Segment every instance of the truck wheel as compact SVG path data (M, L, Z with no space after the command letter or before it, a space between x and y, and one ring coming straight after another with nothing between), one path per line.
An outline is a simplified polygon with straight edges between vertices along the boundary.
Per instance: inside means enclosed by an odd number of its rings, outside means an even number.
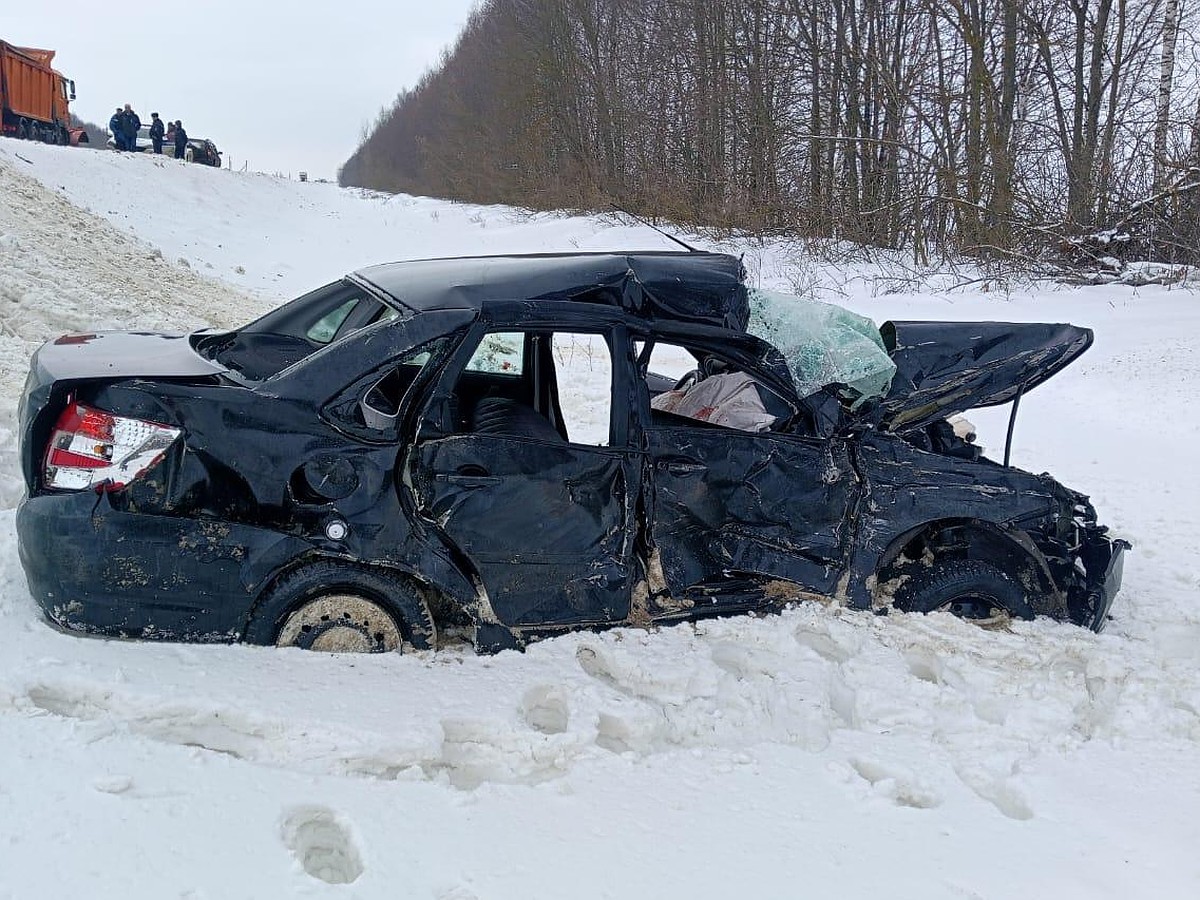
M391 652L406 646L415 649L428 649L436 644L436 627L424 599L413 581L391 572L330 561L322 561L303 566L281 577L267 593L252 615L245 639L251 643L293 646L325 652Z
M946 560L935 564L906 582L896 593L894 606L902 611L926 613L945 610L961 618L982 624L997 624L1013 617L1027 619L1034 617L1022 586L1007 574L992 564L976 560Z
M23 118L19 120L17 128L17 137L20 139L30 139L31 135L30 128L30 123L25 119Z

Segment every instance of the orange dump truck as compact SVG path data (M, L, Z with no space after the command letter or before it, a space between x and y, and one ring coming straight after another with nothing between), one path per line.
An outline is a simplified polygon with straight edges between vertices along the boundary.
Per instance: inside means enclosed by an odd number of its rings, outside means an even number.
M55 51L19 47L0 40L0 134L54 143L72 143L87 142L86 133L70 126L68 102L75 97L74 82L51 68Z

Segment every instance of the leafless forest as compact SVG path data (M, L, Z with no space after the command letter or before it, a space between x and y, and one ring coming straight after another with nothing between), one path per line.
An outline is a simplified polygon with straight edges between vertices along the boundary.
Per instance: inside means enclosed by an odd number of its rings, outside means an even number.
M1194 0L484 0L442 63L383 112L340 172L343 184L537 208L625 209L678 222L846 241L906 250L919 260L938 251L1017 259L1054 253L1200 262L1200 56Z

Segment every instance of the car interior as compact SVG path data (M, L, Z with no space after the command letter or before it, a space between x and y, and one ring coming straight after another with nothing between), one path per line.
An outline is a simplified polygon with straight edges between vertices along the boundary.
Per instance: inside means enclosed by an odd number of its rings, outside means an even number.
M615 425L612 413L613 395L613 370L611 340L599 331L533 330L525 332L496 332L485 335L457 378L451 400L455 432L489 434L595 447L612 446Z
M711 417L706 417L709 408L685 402L671 404L669 395L678 394L686 395L711 379L742 374L740 368L708 351L660 342L650 341L638 345L638 366L651 398L651 423L663 425L688 425L711 428L734 428L738 430L779 430L791 420L795 411L779 396L756 381L752 384L754 396L750 402L762 410L759 420L766 428L739 427L711 419L721 419L720 409L713 409ZM693 410L701 414L687 414L681 410ZM651 365L662 371L650 370Z
M554 334L539 332L486 334L457 379L452 397L455 431L462 433L477 433L565 443L570 440L559 403L557 377L553 351Z
M564 416L561 392L572 390L577 377L562 365L562 347L573 339L571 334L543 332L496 333L486 334L456 381L452 397L455 432L487 434L554 442L607 443L573 434ZM719 379L735 380L741 369L714 354L675 345L647 342L639 347L639 367L651 398L686 393L707 382L710 390ZM789 405L772 391L745 376L740 380L752 382L734 401L742 408L754 407L753 421L723 415L719 407L710 417L707 408L697 416L657 408L652 398L651 415L653 423L756 431L781 429L795 414ZM649 366L663 356L667 370L680 371L681 364L687 367L676 378L650 371ZM679 409L689 409L686 402Z

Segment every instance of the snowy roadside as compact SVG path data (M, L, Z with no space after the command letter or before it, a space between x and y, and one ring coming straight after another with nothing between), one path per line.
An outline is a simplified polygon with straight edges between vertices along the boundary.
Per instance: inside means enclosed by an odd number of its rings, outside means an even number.
M851 283L779 246L754 247L746 259L765 287L841 279L846 304L873 317L1075 321L1098 330L1095 350L1022 403L1013 460L1093 494L1102 517L1136 542L1110 630L1101 636L1052 622L1017 623L1010 632L984 632L947 617L879 617L806 603L777 617L731 619L669 629L575 635L487 659L455 652L351 659L241 647L188 647L88 640L57 633L41 623L20 572L9 512L0 512L0 624L10 636L0 667L0 897L323 896L469 898L654 897L1195 897L1200 882L1200 566L1200 492L1193 461L1200 425L1184 413L1200 380L1200 355L1187 337L1200 327L1196 292L1112 286L1009 295L937 288L878 296L868 288L888 274L862 264ZM39 340L70 328L223 325L364 263L409 256L661 246L661 237L588 217L524 217L515 211L373 196L108 154L18 145L33 164L23 167L0 140L0 188L26 191L53 212L43 229L15 204L0 205L0 235L17 234L11 254L0 236L0 303L11 284L32 300L0 310L17 334L2 338L0 415L11 415L28 351ZM1002 411L972 415L989 445L1003 441ZM53 189L47 198L12 173L15 166ZM70 204L96 209L107 226ZM324 883L356 876L345 890ZM210 271L231 287L196 277ZM161 216L163 203L188 215Z
M249 319L254 312L272 305L164 259L160 249L126 235L101 217L83 211L29 175L30 166L15 155L31 148L6 139L0 142L0 284L0 462L0 508L12 506L21 493L15 460L16 444L15 404L28 369L29 356L40 343L66 333L121 328L181 331L211 326L228 326ZM20 150L7 151L15 143Z

